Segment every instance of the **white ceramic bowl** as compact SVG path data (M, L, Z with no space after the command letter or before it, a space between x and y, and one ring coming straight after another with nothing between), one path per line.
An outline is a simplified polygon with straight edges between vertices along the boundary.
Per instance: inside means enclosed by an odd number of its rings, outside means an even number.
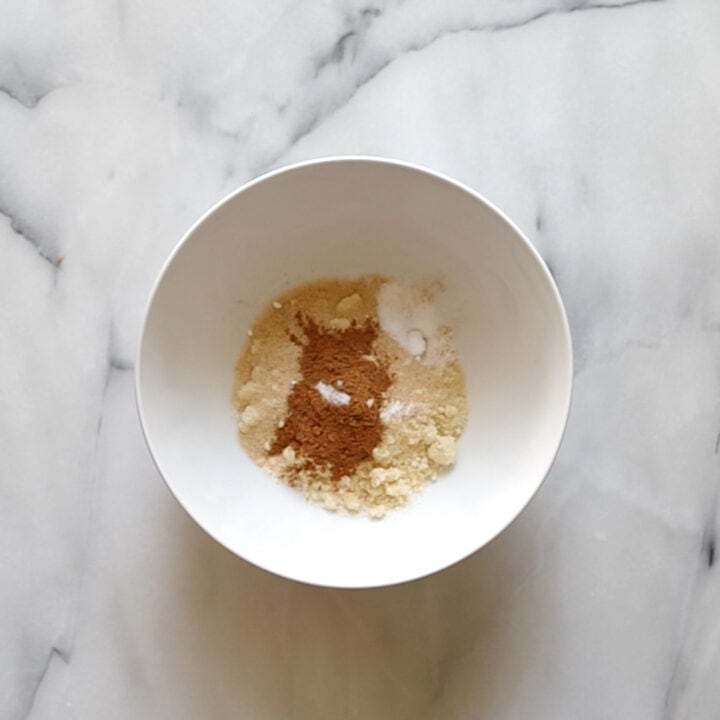
M572 380L571 342L566 317L556 286L542 260L517 227L478 194L446 177L406 163L370 158L336 158L293 165L250 182L211 209L186 234L163 268L149 302L137 365L137 394L141 421L152 456L172 492L197 523L232 552L265 569L294 580L335 587L372 587L408 581L447 567L488 543L518 515L540 486L557 452L568 414ZM466 375L470 414L455 467L420 494L410 506L379 521L327 512L258 468L240 448L230 399L234 364L256 315L277 293L302 282L329 276L358 276L370 272L411 279L444 278L447 288L443 309L453 327Z

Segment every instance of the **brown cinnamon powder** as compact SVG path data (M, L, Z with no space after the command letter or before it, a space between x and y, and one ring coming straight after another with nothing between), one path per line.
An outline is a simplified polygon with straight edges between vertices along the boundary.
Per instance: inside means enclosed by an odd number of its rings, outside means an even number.
M278 455L287 447L292 447L297 458L320 469L328 470L333 480L352 474L361 463L372 459L372 453L381 441L382 427L379 413L384 393L392 382L386 362L374 355L373 345L378 335L377 322L368 321L361 325L354 322L346 329L333 329L322 327L309 318L298 313L296 317L303 331L303 339L291 334L291 340L301 347L300 368L302 379L293 386L288 398L288 413L283 425L276 430L269 454ZM320 391L331 387L341 402L334 401Z

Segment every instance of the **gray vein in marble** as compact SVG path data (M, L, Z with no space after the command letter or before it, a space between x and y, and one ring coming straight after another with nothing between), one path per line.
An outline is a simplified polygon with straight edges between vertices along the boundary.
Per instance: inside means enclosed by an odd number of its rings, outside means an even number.
M535 218L534 224L536 233L542 232L545 222L544 217L542 211L538 208Z
M716 536L714 530L709 530L703 544L708 568L713 568L715 563L716 553Z
M22 716L23 720L27 720L31 715L34 707L36 698L47 676L53 662L60 662L66 666L70 664L71 654L71 649L60 647L60 644L52 644L45 663L39 675L35 681L34 686L29 698L27 709Z
M629 0L617 3L607 2L593 3L586 0L573 6L566 8L558 7L548 8L539 12L527 19L516 23L501 23L468 28L472 32L498 32L522 28L542 18L554 15L565 15L588 10L617 10L638 5L662 2L665 0Z
M676 690L676 686L680 684L678 681L681 662L682 642L675 657L670 675L670 680L667 687L663 704L663 709L662 720L670 720L675 714L675 698L677 694Z
M0 92L12 100L18 103L27 109L35 109L41 101L48 95L53 92L52 88L44 90L34 90L26 85L15 88L11 87L7 84L0 84Z
M107 352L108 360L108 366L105 383L105 390L109 384L111 376L113 372L126 372L134 370L134 363L130 360L122 355L118 349L118 345L116 335L115 324L113 320L110 325L108 341L108 348Z
M312 113L302 121L291 135L289 145L269 162L265 162L253 170L254 175L273 167L288 150L318 127L324 121L353 99L358 92L394 62L407 53L420 52L449 36L465 33L495 33L524 28L544 18L556 15L563 15L592 10L617 10L647 4L657 4L665 0L629 0L617 3L607 2L594 3L584 0L569 7L549 7L516 21L501 23L492 23L444 28L425 41L407 44L398 52L371 65L352 87L348 88L345 97L341 97L325 112ZM383 14L377 8L371 7L363 10L350 20L350 24L328 50L320 54L315 66L313 79L317 80L325 70L334 65L338 65L348 60L353 64L357 59L364 36L372 26L374 20ZM288 105L289 101L277 105L278 112Z
M678 707L680 699L688 681L686 663L691 654L689 650L692 646L693 625L702 621L702 598L707 589L709 573L713 571L716 558L717 525L716 521L720 500L720 482L715 481L707 518L700 542L700 556L693 581L688 593L683 614L684 620L665 696L662 720L670 720L678 715ZM717 457L720 434L717 435L713 454Z
M0 204L0 216L4 217L8 220L10 227L15 234L34 248L39 256L49 264L55 273L59 271L64 260L63 256L52 253L47 249L46 244L30 228L6 207Z
M130 362L117 357L111 357L109 364L109 366L112 370L122 372L130 371L134 370L134 364Z
M48 95L56 89L46 80L29 76L16 59L5 62L0 70L0 92L12 100L18 103L27 109L34 109Z
M382 15L382 10L375 6L369 6L350 16L345 24L349 27L333 45L330 50L321 54L315 62L314 78L317 79L323 70L329 66L341 64L348 57L351 63L356 59L358 48L364 36L372 25L374 20Z
M583 0L570 5L557 4L547 1L545 7L505 22L468 23L464 22L443 27L429 37L401 42L391 49L385 48L378 52L371 42L371 33L382 18L405 3L398 2L384 6L372 4L346 15L341 32L325 49L316 53L308 79L292 96L277 98L262 96L262 104L271 108L273 113L284 118L293 109L297 116L289 122L287 143L273 153L249 163L248 177L256 176L277 166L290 149L351 101L357 93L388 67L406 54L420 52L448 37L464 33L495 33L524 28L544 18L592 10L617 10L645 4L657 4L663 0L629 0L617 2L591 2ZM218 127L209 119L212 104L208 95L204 92L185 94L176 101L176 108L188 111L193 123L198 127L210 125L214 133L237 144L252 134L257 120L256 116L246 118L234 126ZM344 72L341 82L330 92L317 90L312 86L321 84L326 72ZM229 165L225 172L225 180L234 175L234 168Z
M691 624L695 614L694 607L700 591L700 578L702 569L698 568L695 581L689 595L686 612L680 639L676 649L664 697L662 720L670 720L677 715L677 707L678 699L683 691L687 681L684 675L683 666L683 653L690 631Z
M95 439L96 449L99 442L102 431L105 412L105 402L108 390L113 378L118 373L127 372L131 372L135 369L133 365L113 355L111 355L109 360L104 382L103 391L98 414L95 432Z
M103 388L97 419L95 434L95 440L96 454L102 430L104 417L107 393L114 376L118 373L130 372L134 371L134 363L121 355L117 348L116 332L114 320L112 321L108 332L107 355L107 366Z

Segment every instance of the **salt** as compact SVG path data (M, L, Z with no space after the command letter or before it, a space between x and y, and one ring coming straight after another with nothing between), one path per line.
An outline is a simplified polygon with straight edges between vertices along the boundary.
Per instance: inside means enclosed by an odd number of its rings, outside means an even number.
M415 408L412 403L404 403L398 400L393 400L380 410L380 417L383 422L386 422L392 420L405 418L411 416L414 412Z
M350 395L337 389L331 385L320 381L313 386L323 398L325 400L331 404L338 406L343 405L347 405L351 399Z

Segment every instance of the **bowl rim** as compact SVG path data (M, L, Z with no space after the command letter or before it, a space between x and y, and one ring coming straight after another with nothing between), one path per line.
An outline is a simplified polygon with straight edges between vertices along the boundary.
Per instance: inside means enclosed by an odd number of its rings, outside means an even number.
M199 216L185 232L166 258L153 283L144 308L138 346L135 355L134 388L136 409L144 439L155 468L175 500L198 526L225 550L258 568L284 579L312 586L342 589L365 589L387 587L411 582L434 575L458 564L494 541L523 514L546 480L557 458L566 433L574 394L574 357L571 331L565 307L554 277L539 252L520 228L499 207L468 185L444 173L414 162L383 156L350 154L322 156L277 167L250 179L225 195ZM177 495L170 481L163 473L152 442L143 407L142 378L142 358L149 317L157 294L169 268L182 248L206 220L224 205L232 201L242 193L276 176L313 166L348 163L384 165L413 171L441 181L468 195L485 206L509 226L538 265L550 289L562 326L567 368L566 386L568 393L561 430L556 447L535 488L509 521L493 535L463 555L444 563L435 569L417 574L399 576L397 580L374 583L334 583L309 580L285 571L281 571L239 554L222 542L211 529L206 526Z

